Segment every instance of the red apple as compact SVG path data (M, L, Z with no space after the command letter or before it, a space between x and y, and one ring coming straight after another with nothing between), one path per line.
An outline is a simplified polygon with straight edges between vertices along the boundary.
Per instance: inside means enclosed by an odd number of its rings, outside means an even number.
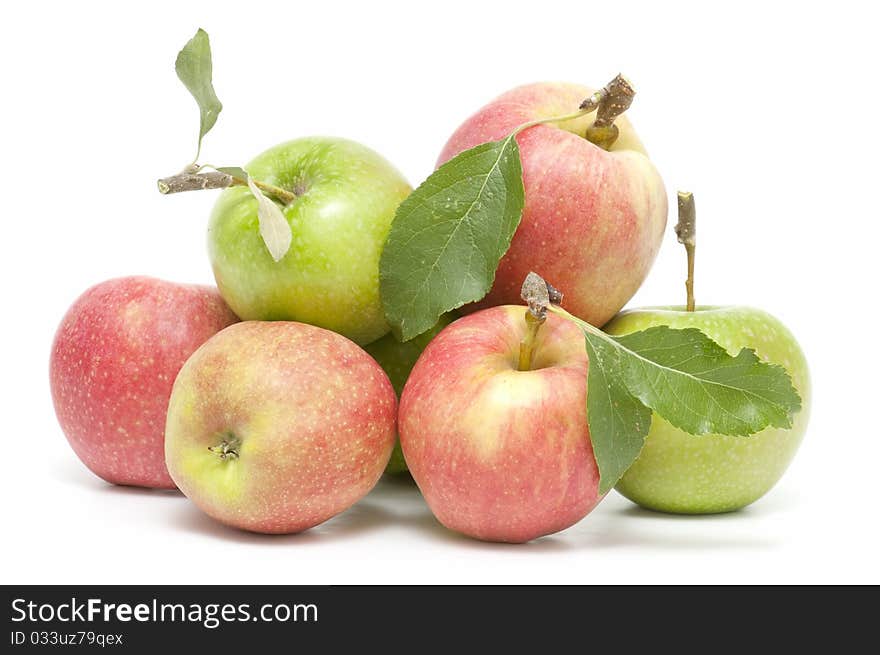
M565 290L567 310L599 327L615 315L637 291L647 275L661 243L667 215L667 198L663 183L629 121L623 115L615 120L621 134L608 152L587 140L584 135L595 114L558 124L534 126L516 136L522 158L525 204L521 224L498 268L493 288L477 308L519 302L521 282L531 270ZM527 121L572 113L594 90L574 84L539 83L516 88L498 97L465 121L447 142L439 158L438 166L464 150L488 141L501 139Z
M407 464L433 513L446 527L486 541L523 542L564 529L581 520L599 501L599 477L586 420L586 383L587 361L583 334L571 322L551 314L537 332L531 370L519 371L519 348L526 331L525 306L501 306L471 314L451 324L430 342L412 371L402 394L399 415L400 439Z
M74 451L89 469L104 480L115 484L162 488L175 488L164 462L164 429L168 402L176 375L189 356L208 338L237 319L213 287L178 284L145 277L127 277L106 281L91 288L78 298L63 318L55 337L50 360L50 383L57 418Z
M389 460L395 440L397 400L391 382L378 364L353 342L334 332L302 323L248 321L231 326L210 339L187 361L177 378L170 401L166 429L166 462L179 489L207 514L228 525L262 533L294 533L310 528L345 510L375 486Z

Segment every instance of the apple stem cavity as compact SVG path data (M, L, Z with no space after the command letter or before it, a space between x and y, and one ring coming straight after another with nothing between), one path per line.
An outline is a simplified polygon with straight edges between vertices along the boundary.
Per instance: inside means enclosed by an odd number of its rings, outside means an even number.
M223 189L233 186L248 186L248 181L243 178L219 171L213 171L202 173L193 171L191 167L187 167L184 171L175 175L163 178L157 181L159 192L165 195L189 191L215 189ZM291 204L298 198L298 194L274 185L251 178L252 182L262 191L287 205Z
M241 444L241 440L233 434L227 433L217 445L208 447L208 450L217 455L223 461L233 460L239 458L239 451Z
M694 198L692 192L678 191L678 213L679 219L675 229L678 241L685 246L687 257L687 278L685 283L687 295L687 312L695 312L694 285L694 277L696 234L696 219Z

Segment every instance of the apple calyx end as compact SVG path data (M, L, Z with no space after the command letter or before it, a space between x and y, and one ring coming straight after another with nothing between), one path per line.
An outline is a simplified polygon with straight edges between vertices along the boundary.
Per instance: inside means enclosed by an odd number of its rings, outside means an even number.
M208 450L217 455L223 461L228 461L238 459L240 455L241 439L231 432L223 435L220 442L214 446L209 446Z

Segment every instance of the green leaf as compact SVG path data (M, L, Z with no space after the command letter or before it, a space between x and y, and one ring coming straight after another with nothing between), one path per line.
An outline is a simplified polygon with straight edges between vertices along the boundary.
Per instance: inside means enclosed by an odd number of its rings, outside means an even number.
M693 328L679 329L659 326L615 338L555 306L551 310L576 323L584 331L589 361L587 404L589 429L600 474L600 493L613 487L638 456L648 432L651 410L678 428L695 435L715 434L748 436L769 427L790 428L794 414L801 409L801 400L785 368L760 361L753 350L742 349L735 357L699 330Z
M791 428L793 414L801 408L801 401L784 367L761 362L753 350L743 348L734 358L721 346L696 328L674 329L664 326L657 327L615 338L628 355L623 358L623 378L630 393L678 428L695 435L716 434L747 436L768 427Z
M242 168L238 167L219 167L215 169L215 170L240 179L247 181L249 180L249 176L247 172Z
M175 69L179 78L194 97L199 107L200 115L200 126L196 159L198 159L202 139L214 125L222 108L222 104L216 96L212 83L212 63L211 52L208 34L200 28L195 35L183 48L178 54L175 64Z
M604 494L610 490L637 458L643 447L651 422L651 411L629 393L622 380L620 354L617 348L603 339L586 332L586 345L589 361L587 388L587 413L593 450L600 473L599 493Z
M483 144L461 153L437 169L399 206L380 260L380 291L386 317L394 330L405 341L430 329L443 313L484 297L492 286L498 262L507 250L521 218L524 200L521 162L516 141L512 135L502 140Z

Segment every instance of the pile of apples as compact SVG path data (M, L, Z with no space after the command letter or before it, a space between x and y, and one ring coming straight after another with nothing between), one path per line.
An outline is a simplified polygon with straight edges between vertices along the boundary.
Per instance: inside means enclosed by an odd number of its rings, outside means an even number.
M437 519L449 528L485 540L522 542L573 526L601 501L586 413L587 358L583 334L571 323L551 314L537 335L530 370L519 370L517 360L526 329L519 288L528 271L536 271L564 292L566 309L616 335L656 325L699 328L731 352L750 346L762 359L785 366L805 404L791 429L768 429L749 438L686 435L655 415L643 454L618 484L618 491L643 506L667 512L700 513L730 511L754 502L777 482L794 455L806 428L809 382L804 357L788 330L766 312L740 307L661 308L618 313L642 284L658 251L667 222L667 196L660 177L627 118L618 118L619 138L608 151L583 138L594 117L588 116L556 125L541 125L517 135L526 197L522 221L485 300L442 318L434 329L404 344L390 334L379 295L379 259L397 207L412 188L384 158L356 142L332 138L305 138L281 144L261 154L246 167L250 176L293 192L298 198L283 211L293 235L289 251L276 263L261 238L255 197L244 186L223 190L209 221L209 254L218 289L136 277L108 280L84 292L63 318L51 351L51 388L59 422L76 454L96 475L113 484L179 489L208 515L230 526L268 534L305 531L348 508L369 492L383 474L409 470ZM443 148L438 165L474 145L501 138L526 121L568 112L594 91L577 84L537 83L506 92L465 121Z

